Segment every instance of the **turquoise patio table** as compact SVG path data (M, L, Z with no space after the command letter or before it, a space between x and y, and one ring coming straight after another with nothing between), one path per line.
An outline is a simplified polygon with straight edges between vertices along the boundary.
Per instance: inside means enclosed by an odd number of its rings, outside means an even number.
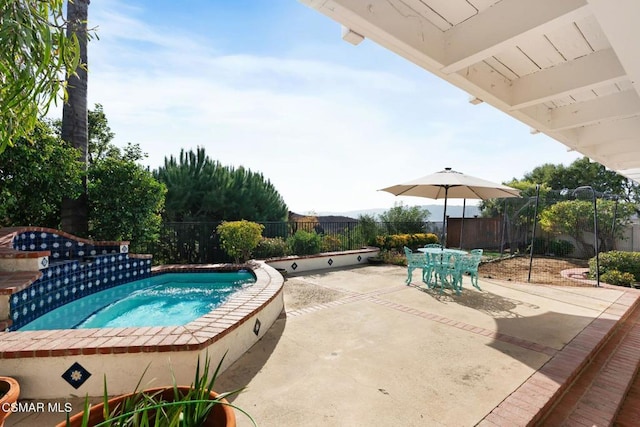
M431 288L440 282L440 292L442 293L445 287L451 287L459 296L462 285L462 261L469 253L463 250L443 248L418 248L418 251L426 254L428 260L428 264L425 283Z

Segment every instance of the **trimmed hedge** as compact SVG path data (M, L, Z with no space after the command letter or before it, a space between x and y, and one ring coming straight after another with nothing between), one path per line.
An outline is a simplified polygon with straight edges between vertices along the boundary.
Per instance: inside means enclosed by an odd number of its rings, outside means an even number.
M383 235L377 236L375 240L375 246L379 247L384 250L393 250L402 251L405 245L415 251L418 248L431 243L439 243L438 237L432 233L416 233L414 234L405 234Z
M631 273L625 272L621 272L617 270L610 270L600 276L600 281L613 285L631 287L635 281L634 277Z
M640 282L640 252L611 251L599 254L600 278L605 281L603 277L607 272L628 273L633 276L633 282ZM596 274L596 261L595 257L589 260L590 277L595 278Z

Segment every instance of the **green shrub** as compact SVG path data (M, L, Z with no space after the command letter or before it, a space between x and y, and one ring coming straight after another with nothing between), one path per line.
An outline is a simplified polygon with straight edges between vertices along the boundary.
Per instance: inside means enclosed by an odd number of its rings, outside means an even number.
M640 252L610 251L599 254L600 277L601 277L606 273L613 270L623 273L629 273L633 275L635 283L636 282L640 281ZM596 261L595 257L589 260L590 277L595 278L596 274Z
M310 255L320 253L322 245L322 238L317 233L303 230L299 230L287 239L287 244L289 249L289 253L295 255Z
M416 234L403 234L385 235L377 236L375 240L375 246L377 246L384 250L394 250L402 252L404 245L414 250L427 244L432 243L439 243L438 237L432 233L418 233Z
M321 250L325 252L336 251L340 251L342 247L342 241L339 236L333 235L323 235L322 238Z
M229 256L233 257L235 262L244 262L250 258L251 252L259 243L261 239L264 226L253 222L243 220L239 221L223 222L217 227L217 231L220 235L222 247Z
M549 252L554 255L562 257L563 256L567 256L574 251L574 246L571 242L564 240L554 240L549 243Z
M631 287L635 281L633 274L626 272L621 272L617 270L610 270L600 276L600 281L613 285Z
M280 257L287 255L287 244L284 239L280 237L270 238L265 238L263 237L260 241L258 245L253 252L256 258L260 259L264 259Z

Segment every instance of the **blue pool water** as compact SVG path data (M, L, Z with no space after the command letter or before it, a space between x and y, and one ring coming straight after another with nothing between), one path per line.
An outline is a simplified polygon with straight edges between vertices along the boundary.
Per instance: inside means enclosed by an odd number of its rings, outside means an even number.
M233 272L191 273L167 273L117 286L82 298L64 305L46 314L23 326L20 331L61 329L157 326L176 326L185 324L206 314L223 303L234 293L255 282L254 276L248 271Z

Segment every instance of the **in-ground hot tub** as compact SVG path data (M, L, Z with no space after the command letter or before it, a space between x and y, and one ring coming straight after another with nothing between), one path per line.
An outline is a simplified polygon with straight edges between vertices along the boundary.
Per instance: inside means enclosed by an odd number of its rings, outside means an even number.
M32 227L0 228L0 332L0 364L0 375L15 377L21 385L21 398L59 398L74 395L102 396L103 392L103 378L107 378L110 395L132 391L146 368L145 381L153 380L154 385L173 384L172 373L179 383L191 383L197 357L207 354L215 365L224 356L223 370L235 361L263 336L283 310L283 278L277 271L264 263L254 262L239 266L227 265L162 266L151 269L150 256L128 254L127 242L92 242L54 230ZM169 272L205 272L236 271L241 269L249 271L255 278L255 283L233 294L222 305L183 325L22 331L16 330L41 316L82 296L97 293L105 289L112 289L136 279Z
M18 329L20 331L128 327L163 326L181 326L207 314L228 300L234 293L239 292L255 283L255 276L248 270L225 271L158 274L94 293L73 301L44 314Z
M134 389L144 369L149 365L145 378L157 385L172 384L172 371L178 383L191 383L197 357L207 354L215 364L224 356L223 370L236 360L261 338L278 317L284 307L282 287L284 279L276 270L263 263L251 263L243 267L251 271L256 279L254 284L235 293L222 305L208 313L182 326L127 327L0 332L0 374L16 378L21 386L21 398L55 398L79 395L101 396L103 389L103 375L107 378L110 394L126 393ZM238 266L211 265L207 266L161 266L153 272L203 272L236 270Z

